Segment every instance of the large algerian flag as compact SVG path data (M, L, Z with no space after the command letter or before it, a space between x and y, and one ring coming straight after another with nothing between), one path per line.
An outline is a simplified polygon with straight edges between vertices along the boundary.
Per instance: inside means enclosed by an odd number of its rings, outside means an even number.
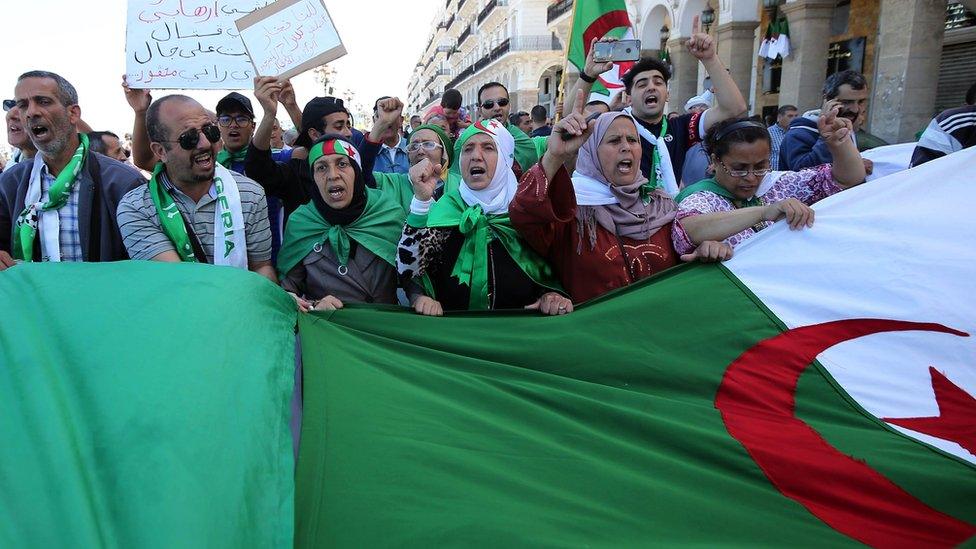
M634 34L624 0L588 0L583 2L575 2L573 10L572 30L568 50L568 59L579 71L583 70L592 39L596 38L613 37L621 39L634 39ZM611 97L624 88L622 77L633 66L633 62L616 63L612 69L602 74L592 88L592 93Z
M297 478L297 547L467 546L616 547L737 544L751 546L952 546L972 539L976 531L976 346L976 296L971 287L976 270L971 171L976 148L843 192L818 204L815 227L795 233L778 223L742 246L729 264L684 266L590 303L569 316L462 314L448 320L386 310L350 308L327 315L305 315L300 319L305 366L305 412Z
M294 380L294 304L283 291L255 273L208 265L127 262L107 264L31 263L0 272L0 547L147 548L291 547L293 535L294 458L289 424Z

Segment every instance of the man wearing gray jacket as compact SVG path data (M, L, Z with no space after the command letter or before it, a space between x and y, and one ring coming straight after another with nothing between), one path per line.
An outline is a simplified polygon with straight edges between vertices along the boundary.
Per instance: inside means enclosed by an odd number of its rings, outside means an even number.
M114 261L128 258L115 217L117 205L126 192L146 182L140 173L132 167L90 151L87 136L76 131L75 127L81 118L76 89L61 76L47 71L31 71L19 76L15 91L15 100L23 118L25 128L38 152L33 161L20 163L0 177L0 271L9 267L17 261Z

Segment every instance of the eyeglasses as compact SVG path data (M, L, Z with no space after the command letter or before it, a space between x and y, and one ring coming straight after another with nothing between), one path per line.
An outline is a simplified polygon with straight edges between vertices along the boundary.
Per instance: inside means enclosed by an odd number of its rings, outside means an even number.
M199 143L199 134L201 133L212 143L217 143L220 139L220 130L215 124L206 124L199 129L193 128L187 130L180 134L177 140L162 140L162 142L174 142L179 143L180 147L185 150L192 150L196 148Z
M427 152L430 152L443 147L442 145L434 142L426 141L421 142L417 142L411 143L407 146L407 151L411 153L416 152L422 149Z
M16 105L16 100L12 99L6 99L2 101L3 110L6 112L12 110Z
M486 110L494 108L496 101L499 107L506 107L509 103L509 98L501 98L497 100L487 100L481 104L482 108L486 109Z
M242 127L252 122L253 119L244 115L239 115L233 117L229 115L220 115L217 120L218 124L223 127L227 127L231 125L232 122L236 122L237 126Z
M771 172L772 170L768 168L753 170L730 170L722 161L718 161L720 165L727 174L733 177L740 178L746 178L750 173L760 178L765 176Z

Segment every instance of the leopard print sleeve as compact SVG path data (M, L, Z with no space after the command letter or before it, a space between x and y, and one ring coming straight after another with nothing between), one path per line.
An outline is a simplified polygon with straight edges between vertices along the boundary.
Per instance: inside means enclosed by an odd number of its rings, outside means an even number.
M397 256L397 268L401 278L410 278L422 276L430 271L433 266L439 263L440 253L450 234L450 230L438 228L417 228L406 224L404 228L398 245Z

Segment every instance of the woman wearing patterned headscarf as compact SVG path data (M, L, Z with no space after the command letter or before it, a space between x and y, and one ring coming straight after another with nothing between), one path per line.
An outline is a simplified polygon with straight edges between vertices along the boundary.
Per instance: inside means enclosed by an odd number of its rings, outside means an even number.
M573 112L559 123L550 137L546 155L523 178L510 210L513 224L527 242L549 261L576 304L649 276L677 264L679 259L671 244L671 230L676 211L675 203L662 188L653 186L640 171L641 143L635 122L630 115L622 112L605 113L594 119L584 118L582 95ZM715 242L701 248L702 253L679 258L711 260L726 259L732 250ZM571 178L564 164L573 165L575 158L575 171Z
M558 292L559 287L552 276L549 266L520 239L509 218L508 207L518 186L512 168L515 144L511 134L496 120L486 120L468 127L462 134L456 147L460 152L461 184L455 189L449 189L436 203L432 197L438 178L436 167L428 164L426 172L412 177L414 194L397 258L401 275L419 277L424 280L428 291L448 310L473 310L535 308L546 314L565 314L572 311L572 303Z
M283 287L294 295L306 300L306 309L327 310L342 308L344 303L353 302L396 304L398 280L395 264L396 248L406 213L399 203L386 193L366 186L361 168L359 151L341 136L329 135L317 141L310 149L308 159L316 186L311 202L300 207L290 216L278 260L278 267ZM412 306L423 314L439 314L438 310L417 284L410 284L404 288Z

